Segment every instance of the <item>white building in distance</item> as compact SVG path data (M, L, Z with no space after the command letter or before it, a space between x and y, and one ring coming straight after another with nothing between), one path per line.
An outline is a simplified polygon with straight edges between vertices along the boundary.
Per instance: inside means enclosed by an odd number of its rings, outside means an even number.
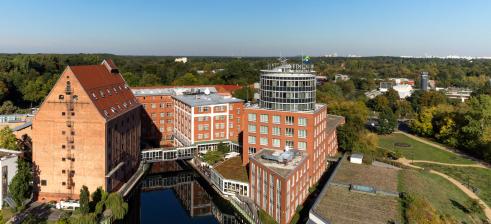
M183 63L187 63L188 59L187 57L181 57L179 58L175 58L175 62Z

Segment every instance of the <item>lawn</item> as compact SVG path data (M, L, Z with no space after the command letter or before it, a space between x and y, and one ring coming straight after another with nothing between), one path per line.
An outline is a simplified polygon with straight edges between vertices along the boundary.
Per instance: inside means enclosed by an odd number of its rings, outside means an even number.
M489 169L473 167L456 167L440 165L432 164L419 163L415 163L415 165L423 167L432 169L443 173L457 180L467 186L468 184L473 187L478 189L477 195L484 201L485 201L487 205L491 206L491 170Z
M390 135L379 135L379 147L386 149L386 150L395 151L399 153L403 156L408 159L433 161L445 163L466 164L475 164L475 162L471 160L462 157L456 154L440 149L434 147L424 143L418 141L408 137L403 134L399 133L394 133ZM409 144L409 147L403 147L395 146L395 143L402 143Z
M466 208L468 207L470 198L459 189L444 178L434 174L424 171L420 171L405 169L400 171L399 180L399 191L426 198L429 203L442 215L448 215L454 218L459 223L474 223L485 218L484 214L482 213L475 215L468 213Z

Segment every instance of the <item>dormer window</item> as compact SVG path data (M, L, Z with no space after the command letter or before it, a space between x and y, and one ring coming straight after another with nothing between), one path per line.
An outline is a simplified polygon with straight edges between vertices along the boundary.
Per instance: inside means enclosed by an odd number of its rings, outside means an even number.
M102 98L103 97L104 99L105 96L103 91L101 89L99 92Z
M124 102L123 105L126 109L127 108L127 104L128 103Z
M110 97L111 95L111 93L109 89L107 89L107 92Z
M117 94L118 93L116 88L114 87L113 86L113 91Z
M112 107L111 106L111 110L114 114L115 113L117 112L116 108Z
M93 91L92 93L92 97L96 100L97 100L97 97L95 93Z
M132 105L132 103L133 102L129 101L129 105Z
M104 110L104 114L107 118L109 116L109 112L108 114L107 110Z
M122 110L121 106L119 105L117 105L118 109L121 110Z
M117 86L119 87L119 90L123 90L122 89L121 85Z

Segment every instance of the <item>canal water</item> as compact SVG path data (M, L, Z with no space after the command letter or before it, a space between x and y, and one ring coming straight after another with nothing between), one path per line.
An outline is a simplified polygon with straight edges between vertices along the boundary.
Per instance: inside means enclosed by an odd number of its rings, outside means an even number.
M130 209L128 214L122 223L138 223L145 224L168 223L172 224L177 223L209 224L220 223L228 224L245 223L243 220L227 201L220 197L208 183L196 172L183 161L153 163L150 171L140 182L139 187L134 189L128 200Z

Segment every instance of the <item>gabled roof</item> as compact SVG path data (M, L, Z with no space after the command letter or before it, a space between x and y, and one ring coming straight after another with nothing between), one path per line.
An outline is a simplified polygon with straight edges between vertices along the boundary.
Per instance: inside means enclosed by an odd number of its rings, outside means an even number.
M99 65L68 66L68 69L72 71L74 75L79 82L103 117L107 120L109 120L122 114L140 105L139 104L117 68L111 60L105 60Z

